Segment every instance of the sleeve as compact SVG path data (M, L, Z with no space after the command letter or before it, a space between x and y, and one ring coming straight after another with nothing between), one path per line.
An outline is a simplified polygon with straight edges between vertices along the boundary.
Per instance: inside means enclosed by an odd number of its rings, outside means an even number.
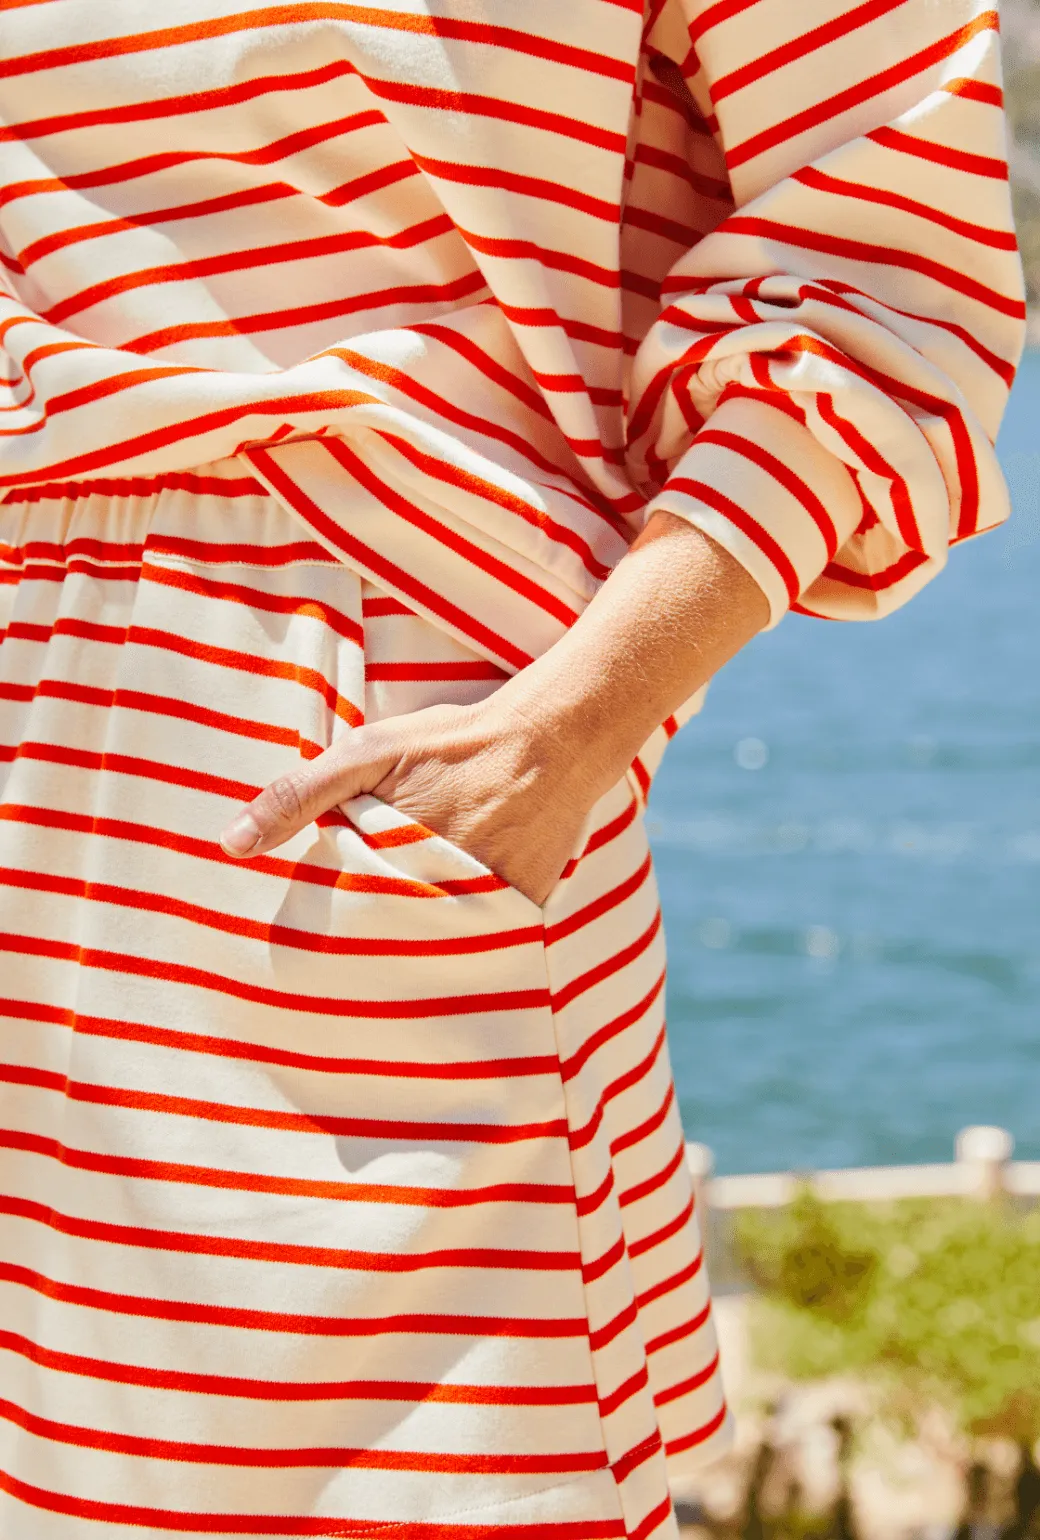
M1024 340L1025 304L1010 208L996 10L968 0L656 0L646 54L651 68L698 109L724 156L732 200L718 225L677 261L664 281L660 311L634 359L629 412L630 465L650 504L691 520L738 558L766 593L774 625L789 607L834 619L873 619L903 604L944 565L949 545L1003 521L1009 507L993 443Z

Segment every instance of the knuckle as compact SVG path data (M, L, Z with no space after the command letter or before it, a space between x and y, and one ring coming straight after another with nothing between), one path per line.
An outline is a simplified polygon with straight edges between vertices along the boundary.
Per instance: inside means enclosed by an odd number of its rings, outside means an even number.
M303 789L298 779L292 775L284 775L275 780L268 788L268 811L277 822L285 824L297 822L304 814L304 800Z

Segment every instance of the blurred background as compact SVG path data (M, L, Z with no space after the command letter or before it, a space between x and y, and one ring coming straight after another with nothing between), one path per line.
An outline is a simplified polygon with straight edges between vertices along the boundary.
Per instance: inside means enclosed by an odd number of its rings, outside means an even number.
M1001 0L1014 198L1031 308L1031 340L997 447L1012 490L1013 520L1001 530L953 551L947 572L901 612L877 625L837 625L793 617L749 647L714 683L704 712L672 745L651 797L650 824L669 935L671 1045L687 1138L708 1145L718 1176L699 1191L716 1291L727 1391L739 1417L735 1453L675 1489L688 1536L853 1540L1040 1538L1040 0ZM967 1125L995 1125L1012 1135L1016 1163L985 1173L953 1158L954 1136ZM840 1168L915 1166L913 1173L855 1173Z

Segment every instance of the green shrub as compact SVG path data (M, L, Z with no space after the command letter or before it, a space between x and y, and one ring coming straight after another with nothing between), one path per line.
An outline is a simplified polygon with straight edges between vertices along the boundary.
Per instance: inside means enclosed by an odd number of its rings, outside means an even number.
M758 1363L800 1379L852 1372L873 1378L893 1408L937 1401L947 1405L966 1432L1002 1434L1030 1442L1040 1437L1040 1210L1021 1215L1008 1207L961 1200L916 1200L882 1205L822 1203L807 1190L785 1211L743 1213L734 1224L737 1254L763 1295L753 1315L753 1345Z

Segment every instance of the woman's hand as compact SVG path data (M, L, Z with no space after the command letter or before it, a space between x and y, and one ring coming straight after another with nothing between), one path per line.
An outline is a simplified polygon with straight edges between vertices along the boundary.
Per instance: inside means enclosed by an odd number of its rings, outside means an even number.
M504 686L478 705L432 707L348 731L318 758L304 762L266 788L226 829L221 841L228 854L246 858L271 851L330 808L367 792L464 849L538 905L545 901L571 855L585 816L605 787L576 745L552 730L552 724L532 722L513 709L510 687Z
M664 510L655 515L576 623L553 647L476 706L439 706L354 729L323 754L272 783L226 830L221 842L230 855L246 857L272 850L327 809L364 793L373 794L467 851L536 903L543 904L569 858L583 821L600 796L619 780L648 736L768 621L769 610L761 589L736 559L693 525Z

